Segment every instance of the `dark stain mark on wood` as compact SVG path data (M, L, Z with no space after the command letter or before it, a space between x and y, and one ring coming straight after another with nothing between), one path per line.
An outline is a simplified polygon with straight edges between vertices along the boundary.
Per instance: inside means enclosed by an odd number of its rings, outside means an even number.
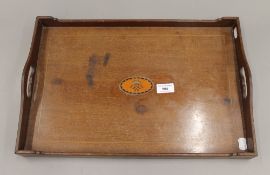
M230 105L231 103L231 99L229 98L224 98L223 101L225 105Z
M56 78L52 80L51 83L55 85L61 85L63 83L63 79L59 78Z
M103 59L103 66L107 66L108 63L110 59L110 53L106 53L103 57L99 57L94 54L90 57L89 58L88 69L88 73L87 71L86 77L88 84L89 87L92 87L94 84L94 76L96 67L99 62L99 65L102 64L102 60L100 59Z
M89 74L88 73L86 77L87 77L88 84L90 87L93 86L94 82L93 79L93 75Z
M103 66L107 66L108 63L110 59L110 53L106 53L104 57L103 58Z
M140 104L136 104L138 105L135 105L135 111L139 114L143 114L148 111L147 110L146 106Z
M88 81L88 86L91 87L94 85L94 77L95 67L97 63L97 58L95 54L93 55L89 58L88 69L88 71L86 75L87 83Z

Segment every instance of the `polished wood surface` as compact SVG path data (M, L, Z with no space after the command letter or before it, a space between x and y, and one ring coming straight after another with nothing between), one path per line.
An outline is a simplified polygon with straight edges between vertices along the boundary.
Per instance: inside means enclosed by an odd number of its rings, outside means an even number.
M43 26L40 41L35 70L34 84L31 96L31 105L24 139L19 140L19 146L25 141L21 154L36 153L74 155L167 155L197 156L236 156L254 156L254 153L239 150L238 139L250 134L251 144L249 148L254 150L253 130L247 132L246 127L249 123L243 114L243 100L239 74L239 64L234 40L232 27L226 27L232 23L227 21L224 25L211 27L212 23L209 22L209 26L184 26L178 27L158 26L152 27L94 26L58 27ZM154 83L154 85L162 83L175 83L175 93L158 94L155 87L147 93L138 95L130 95L120 90L119 85L126 77L146 77Z
M31 118L37 117L30 134L34 131L33 139L28 142L30 148L38 151L75 152L159 153L226 153L239 152L237 139L244 136L240 110L235 69L235 58L231 32L230 28L106 28L44 28L37 70L36 85L31 112ZM126 95L119 90L119 84L123 78L137 75L147 77L155 83L175 83L175 93L169 94L157 94L155 90L147 94L132 96ZM91 83L86 77L92 76ZM106 61L106 54L110 55Z

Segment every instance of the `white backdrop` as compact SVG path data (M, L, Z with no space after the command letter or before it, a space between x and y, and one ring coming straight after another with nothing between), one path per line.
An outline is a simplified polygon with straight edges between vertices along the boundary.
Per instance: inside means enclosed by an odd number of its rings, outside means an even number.
M48 174L74 174L78 175L93 174L135 175L142 174L208 174L217 174L221 175L233 174L237 175L262 174L269 174L270 166L270 118L270 77L270 0L229 0L224 1L214 0L163 0L106 0L76 0L72 1L64 0L0 0L0 175L17 174L24 175L35 174L39 174L43 175ZM258 157L250 160L238 160L216 159L212 160L200 159L148 159L92 158L40 157L27 158L15 155L14 151L19 114L20 98L20 89L21 73L29 51L35 17L41 15L62 18L111 18L116 19L126 18L130 19L137 18L146 18L151 19L155 18L164 19L174 18L187 19L213 19L224 16L240 16L245 49L248 60L253 74L254 98L254 113L259 155Z

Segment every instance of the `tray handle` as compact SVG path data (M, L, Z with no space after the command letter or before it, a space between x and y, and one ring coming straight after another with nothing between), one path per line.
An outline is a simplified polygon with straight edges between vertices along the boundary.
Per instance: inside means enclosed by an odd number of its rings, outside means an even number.
M239 82L240 80L239 86L239 90L241 95L240 98L242 105L242 109L244 124L246 129L245 130L245 135L247 142L247 151L252 154L256 156L257 154L256 142L254 124L253 116L252 91L252 80L251 71L245 54L242 37L239 19L237 17L236 22L236 23L233 27L232 34L235 41L235 45L237 61L238 68Z
M240 72L241 79L242 91L242 95L245 100L248 96L248 92L247 79L245 71L245 68L243 67L241 67Z
M21 104L20 117L18 126L17 139L16 144L15 153L20 152L18 151L27 149L26 146L26 138L29 119L30 110L31 106L31 102L33 94L33 86L35 81L35 77L37 62L37 60L39 52L39 47L41 39L43 23L42 22L43 18L37 17L36 19L33 37L29 54L28 58L24 67L22 75L21 90Z
M250 75L250 69L245 56L242 44L242 38L237 34L241 31L240 30L238 25L233 28L233 36L236 42L236 48L237 56L239 60L238 61L239 72L241 84L241 90L243 99L245 99L247 98L249 93L248 92L248 85L250 81L251 73ZM246 73L246 71L249 71L249 72Z
M27 79L25 87L26 87L25 89L25 93L27 98L30 98L32 94L33 78L35 72L35 68L32 66L30 66L28 72Z

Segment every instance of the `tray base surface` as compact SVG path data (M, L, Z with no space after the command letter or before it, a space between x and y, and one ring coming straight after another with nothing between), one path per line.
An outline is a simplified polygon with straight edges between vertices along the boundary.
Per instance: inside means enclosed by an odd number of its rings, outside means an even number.
M227 27L134 27L130 28L126 27L46 27L43 31L39 57L34 87L26 145L26 149L49 152L124 153L232 153L240 152L237 140L244 135L238 91L238 79L236 61L231 28ZM148 78L155 84L164 83L175 83L175 93L163 94L157 94L155 89L143 95L127 95L119 90L119 85L122 80L134 76L140 76Z

